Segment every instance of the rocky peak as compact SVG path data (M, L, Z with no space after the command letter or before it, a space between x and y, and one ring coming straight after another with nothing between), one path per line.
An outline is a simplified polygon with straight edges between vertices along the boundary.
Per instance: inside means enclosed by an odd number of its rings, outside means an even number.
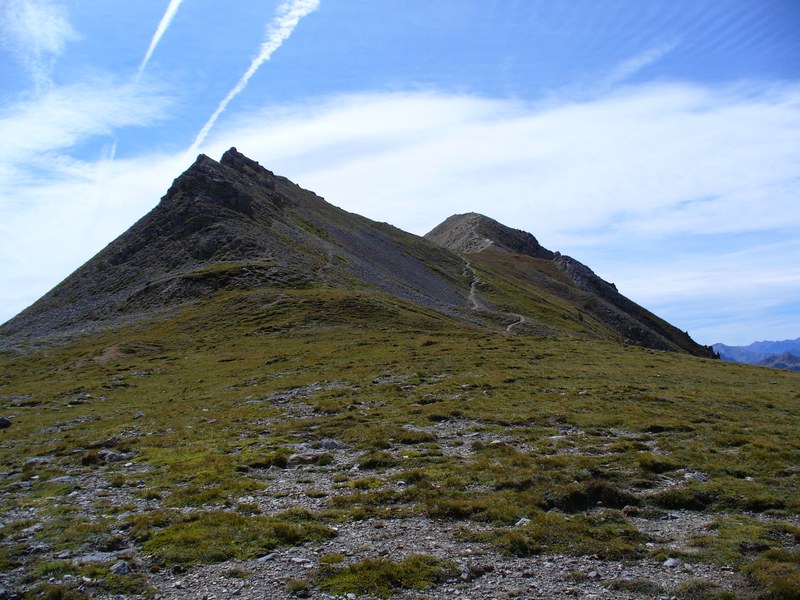
M464 253L476 253L493 246L515 253L524 254L532 257L550 260L554 258L555 254L541 246L533 235L524 231L508 227L495 220L478 213L473 212L451 216L424 237L454 251Z
M167 193L162 199L162 203L172 204L189 202L197 206L216 205L231 209L248 216L253 216L252 196L275 189L275 175L255 161L240 153L234 147L226 151L219 162L201 153L190 168L176 178Z
M256 161L251 159L239 152L235 147L232 147L221 156L220 164L231 168L240 173L256 180L270 189L274 189L275 185L275 174L262 166Z

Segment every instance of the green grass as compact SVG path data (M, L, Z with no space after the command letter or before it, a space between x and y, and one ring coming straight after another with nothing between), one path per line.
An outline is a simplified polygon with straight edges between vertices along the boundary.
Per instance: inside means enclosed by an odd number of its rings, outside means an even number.
M260 556L279 546L300 544L310 541L324 541L335 537L335 531L316 522L298 523L278 517L247 516L227 511L210 511L183 515L178 513L160 514L150 519L146 516L131 523L136 529L134 536L142 545L143 549L161 563L168 566L217 563L232 559L244 560Z
M370 595L385 599L402 590L423 590L433 586L436 582L457 576L461 570L453 563L424 555L413 555L399 562L384 559L366 559L345 567L324 566L317 578L316 583L321 590L339 595L353 593L360 595Z
M625 559L642 557L646 553L642 544L644 537L636 529L626 522L622 514L615 511L605 511L589 515L567 515L557 512L541 512L533 515L524 525L510 529L499 529L486 533L466 533L467 538L477 541L490 541L503 551L509 554L521 557L542 554L592 555L607 559Z
M788 522L800 513L800 378L795 374L580 338L582 329L600 326L572 316L576 339L535 338L470 329L438 314L377 295L320 289L220 293L210 304L189 306L173 320L123 330L25 356L0 355L0 413L14 420L0 439L0 461L6 472L0 510L27 516L6 521L0 531L0 565L33 569L19 531L41 523L36 538L70 553L115 545L118 527L102 491L107 488L122 494L131 512L124 538L165 565L199 564L256 555L275 547L327 538L330 524L375 517L400 518L416 514L461 523L467 532L513 555L544 553L589 554L623 558L643 556L646 541L618 509L634 505L644 512L683 509L706 512L720 524L710 535L695 540L700 560L729 564L747 573L764 594L790 589L797 577L793 553L799 543ZM293 520L259 514L258 505L242 497L269 497L300 441L313 448L332 437L347 449L319 452L319 459L301 468L332 473L333 493L307 490L324 505L323 511ZM80 514L70 508L84 474L97 483L99 492ZM114 360L93 361L106 348L122 343L149 351L124 353ZM130 456L117 462L102 459L105 450ZM701 474L701 480L684 479L684 473ZM49 481L68 474L74 481Z

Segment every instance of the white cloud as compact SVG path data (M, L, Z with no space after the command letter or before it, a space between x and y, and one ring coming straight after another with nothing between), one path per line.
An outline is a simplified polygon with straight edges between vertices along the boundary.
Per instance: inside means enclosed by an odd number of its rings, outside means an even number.
M65 7L45 0L7 0L3 13L1 27L6 46L20 58L31 75L37 88L42 90L50 84L50 74L56 58L61 55L67 42L80 38L69 22Z
M149 157L117 164L104 160L94 163L75 160L71 154L76 146L122 127L154 124L165 115L169 102L167 97L143 86L102 79L76 85L51 88L31 99L0 110L0 138L6 141L0 148L0 265L0 322L7 319L41 295L124 230L156 202L176 173L187 166L169 159Z
M54 152L69 148L92 136L111 133L116 128L154 123L163 115L169 102L166 97L141 85L98 79L70 86L54 87L30 100L20 102L0 111L0 135L11 143L0 145L0 162L7 167L11 165L29 166L33 163L52 165Z
M733 345L745 345L760 339L794 339L800 335L797 313L797 299L800 295L800 248L796 245L763 253L761 247L748 256L742 256L738 253L710 253L672 261L669 257L655 267L651 265L620 266L620 274L625 283L620 291L624 293L630 289L632 298L669 321L689 330L695 339L706 344L721 342Z
M45 293L90 258L152 208L166 191L176 174L188 167L179 157L155 155L140 158L92 163L62 161L57 173L38 183L32 180L10 189L14 205L1 205L3 217L0 221L0 298L0 321L5 321Z
M743 85L720 88L681 84L630 86L598 98L530 106L524 103L435 93L369 94L336 98L303 107L268 107L259 113L235 117L218 130L201 150L216 158L232 144L270 169L322 195L336 206L422 234L451 214L474 210L533 233L545 246L571 254L617 284L622 291L684 328L706 327L703 342L729 341L769 327L774 305L800 296L799 245L769 248L761 238L800 230L800 203L796 202L800 172L800 85L788 84L761 89ZM34 203L66 206L57 217L79 228L101 209L96 235L86 235L77 243L74 235L41 225L33 211L9 225L0 248L0 261L25 256L15 273L40 273L48 252L36 253L37 241L50 238L50 255L77 245L72 262L88 258L158 200L173 177L188 165L182 156L116 162L113 171L96 168L92 178L73 170L60 187L32 184L25 190ZM758 250L744 256L708 245L692 250L684 241L702 239L713 233L717 241L746 234ZM744 323L720 303L726 296L751 303L750 322ZM23 307L8 297L0 300L0 320ZM68 273L62 263L46 274L50 286ZM17 242L32 250L36 263L13 248ZM104 207L105 198L115 198L114 211ZM44 291L41 283L26 304ZM7 281L0 280L0 290L9 289ZM787 331L783 337L796 337L800 333Z
M349 209L420 233L455 211L481 210L509 223L524 225L552 240L575 243L578 235L638 232L649 237L679 233L734 232L800 225L800 206L795 202L800 166L800 86L786 86L760 92L745 87L716 90L697 86L666 84L627 88L599 99L544 108L472 97L453 97L431 93L366 95L343 98L300 110L268 111L244 117L216 136L208 152L215 155L231 144ZM759 211L767 193L783 211Z

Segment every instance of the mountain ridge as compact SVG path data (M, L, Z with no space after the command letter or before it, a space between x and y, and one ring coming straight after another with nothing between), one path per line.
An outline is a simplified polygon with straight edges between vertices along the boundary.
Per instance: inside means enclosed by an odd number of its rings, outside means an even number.
M387 308L397 299L467 326L498 328L529 335L592 337L709 357L714 353L624 296L580 262L542 247L532 234L506 226L477 213L452 216L423 238L342 210L231 148L218 162L202 154L176 179L156 207L52 290L0 328L0 349L28 342L53 341L108 329L143 318L166 318L185 303L208 301L214 294L259 289L335 289L370 294ZM481 305L473 301L480 292Z
M590 314L614 330L624 333L624 343L639 343L646 340L642 345L680 350L698 353L698 346L686 332L680 332L671 325L619 293L615 285L600 278L590 268L573 258L544 248L531 233L506 226L488 217L475 213L467 213L451 216L424 236L456 252L474 257L484 257L491 263L491 257L507 253L529 257L528 274L536 270L540 271L539 286L546 285L557 296L563 299L574 298L580 303L583 313L578 315ZM701 347L700 355L713 357L715 353L709 348ZM564 288L565 281L584 293L583 298L572 289ZM547 266L551 265L558 271L554 273Z

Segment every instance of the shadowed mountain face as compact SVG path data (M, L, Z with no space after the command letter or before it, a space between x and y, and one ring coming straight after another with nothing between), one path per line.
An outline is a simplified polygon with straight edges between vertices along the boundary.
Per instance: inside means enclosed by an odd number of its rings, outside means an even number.
M337 290L368 298L388 309L424 313L458 326L504 328L508 333L618 340L654 348L710 356L712 351L696 344L686 335L619 294L616 289L579 262L541 247L531 234L509 228L478 214L455 215L433 230L425 239L344 211L266 169L232 148L217 162L203 155L175 181L156 208L41 299L0 328L0 350L28 342L50 342L117 327L145 318L166 318L190 302L211 302L222 293L234 294L257 289L292 290ZM375 327L390 325L373 321Z

